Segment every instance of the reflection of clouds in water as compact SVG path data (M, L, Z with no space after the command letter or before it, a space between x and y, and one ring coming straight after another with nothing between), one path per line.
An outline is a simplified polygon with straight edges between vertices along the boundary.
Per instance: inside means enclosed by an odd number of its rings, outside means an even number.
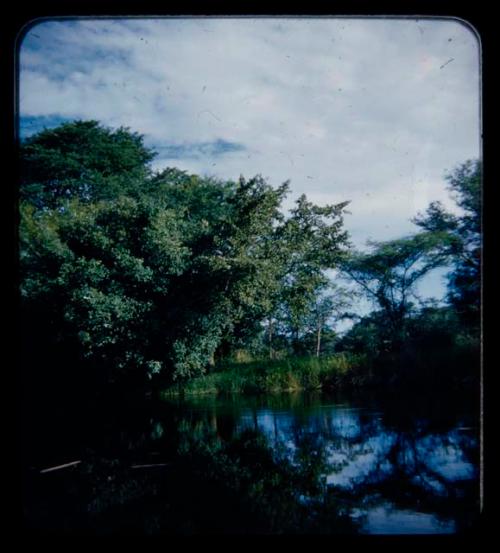
M274 412L270 410L261 410L257 412L250 410L244 410L236 427L237 433L249 429L257 429L264 434L267 439L270 446L274 449L279 448L280 453L292 460L297 448L296 439L293 430L295 423L293 417L286 413Z
M351 487L358 481L365 478L371 473L375 471L377 472L376 476L381 479L392 471L392 465L384 458L397 439L394 434L384 433L379 435L372 437L361 443L352 445L348 444L344 447L339 449L334 446L329 448L329 461L337 468L341 466L340 470L336 470L327 476L327 483L333 485L344 487Z
M358 413L359 409L341 408L343 409L335 409L330 412L325 411L319 416L317 415L309 417L306 422L298 419L285 412L274 412L270 410L260 410L256 412L247 409L243 411L240 417L238 428L255 428L255 424L267 436L277 434L284 436L288 436L298 427L308 432L317 432L325 434L335 433L335 436L351 439L357 438L360 435L361 429Z
M475 467L465 458L463 449L464 443L460 441L454 440L454 431L442 436L438 435L427 436L414 442L414 448L404 447L397 453L397 466L410 476L413 471L420 472L423 468L425 474L416 474L410 478L413 483L433 489L437 493L442 493L446 491L443 483L439 481L440 476L450 482L454 481L472 479L475 475ZM401 435L383 432L369 438L360 444L351 444L347 443L342 447L331 447L329 453L329 460L336 470L327 476L327 483L341 487L352 487L361 481L368 479L372 482L380 481L394 472L395 467L387 457ZM412 442L410 438L402 440L407 446Z
M290 434L294 419L287 414L274 412L271 410L260 410L257 412L247 409L242 412L237 425L237 430L239 431L250 428L255 429L255 426L268 437L272 437L276 433L281 436L285 436Z
M469 479L473 478L476 472L475 467L465 457L463 449L464 441L473 441L470 437L458 435L457 431L453 431L447 434L445 438L433 435L427 436L418 442L417 449L425 458L425 462L430 469L447 480L454 481Z
M343 409L341 410L337 410L332 413L331 420L331 424L332 428L338 436L346 438L356 438L361 432L358 412L353 410Z
M261 410L257 411L245 410L240 417L238 430L257 427L268 438L271 445L280 447L280 451L288 456L292 462L297 449L298 431L303 436L309 434L324 437L323 446L327 454L329 465L335 467L335 472L326 475L327 483L342 486L350 486L356 480L365 476L372 471L375 465L394 442L394 437L386 433L372 437L357 443L352 442L358 441L361 435L361 423L359 417L359 409L347 408L337 408L330 411L322 410L321 415L308 418L307 422L298 420L285 412L274 412L270 410ZM381 463L379 469L383 474L391 468L387 463ZM377 428L380 426L376 417Z
M397 464L406 472L413 483L431 489L436 493L443 493L444 488L438 477L451 481L474 478L475 472L474 466L465 459L462 448L468 437L457 431L453 431L445 435L430 435L414 440L405 434L384 431L379 413L374 413L369 417L370 433L360 419L360 410L347 407L337 407L330 410L323 409L306 420L295 417L288 412L277 412L270 409L245 410L239 418L238 430L257 427L269 440L272 447L278 447L291 461L298 448L299 433L303 438L307 434L322 438L322 446L326 453L330 471L326 476L327 484L347 488L354 487L361 482L366 481L375 482L382 481L395 471L394 459L389 460L391 449L398 446L397 441L402 439L403 446L397 456ZM430 473L410 475L419 466L428 469ZM413 442L413 447L407 447Z
M312 474L340 505L347 505L351 517L351 509L366 533L411 534L424 533L451 533L462 523L459 518L452 520L453 505L458 501L468 501L477 473L475 463L478 441L476 427L470 427L468 419L445 424L427 414L407 412L405 404L387 412L379 407L359 408L331 403L294 407L246 406L232 412L235 423L233 429L236 434L248 429L258 431L264 435L278 462L285 459L305 474ZM303 495L299 500L305 504L312 499Z
M362 533L377 534L429 534L444 533L446 534L455 532L455 525L453 521L440 521L435 515L408 510L400 510L395 508L388 502L365 511L357 510L355 515L362 516L365 518L362 529Z
M446 487L443 483L438 480L427 475L424 477L421 475L415 475L410 481L414 484L426 488L430 488L434 493L439 494L446 494L447 492Z
M274 431L274 421L275 415L269 410L262 410L257 413L256 414L249 410L245 410L240 419L240 423L242 428L254 427L256 420L258 428L266 434L270 431Z

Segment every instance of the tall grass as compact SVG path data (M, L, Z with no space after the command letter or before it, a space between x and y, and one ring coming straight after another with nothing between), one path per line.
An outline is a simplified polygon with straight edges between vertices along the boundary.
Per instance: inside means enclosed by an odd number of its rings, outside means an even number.
M335 355L326 357L292 357L280 360L266 360L227 364L223 366L216 372L194 379L182 384L173 386L163 393L168 396L183 394L192 395L196 394L269 393L304 390L335 388L348 385L361 385L367 378L365 356L340 353Z

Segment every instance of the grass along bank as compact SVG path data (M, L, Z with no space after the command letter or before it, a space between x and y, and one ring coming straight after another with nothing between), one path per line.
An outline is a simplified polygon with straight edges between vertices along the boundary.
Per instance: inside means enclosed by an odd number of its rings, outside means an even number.
M365 356L341 353L326 357L294 357L277 360L266 360L229 364L212 373L191 380L184 383L175 385L162 392L164 396L207 394L256 393L274 393L292 391L322 389L330 389L353 385L359 386L365 383L368 379Z

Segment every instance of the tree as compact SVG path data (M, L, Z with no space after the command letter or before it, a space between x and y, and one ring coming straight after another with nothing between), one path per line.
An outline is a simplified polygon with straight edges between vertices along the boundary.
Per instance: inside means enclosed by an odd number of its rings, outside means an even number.
M413 300L420 301L415 289L416 283L431 270L445 263L446 254L441 252L445 250L445 245L450 242L447 233L437 232L421 233L410 237L384 242L368 242L373 251L366 253L354 252L346 258L342 266L342 271L359 286L366 296L377 304L381 311L385 325L388 331L388 338L394 347L400 346L406 336L406 325L408 317L415 304Z
M348 234L343 227L343 215L348 202L343 202L335 205L317 206L308 201L304 194L296 200L296 205L291 211L290 216L277 231L279 239L283 244L282 251L284 270L277 303L286 320L291 336L293 353L301 353L300 334L304 328L312 305L329 282L324 270L336 268L345 255L349 245Z
M375 311L367 315L360 318L355 323L339 340L336 345L336 351L348 351L354 353L368 354L371 359L377 358L384 350L388 343L384 343L386 336L384 333L385 326L385 319L380 311Z
M96 121L76 121L63 124L53 129L46 129L26 139L20 146L20 197L39 208L53 208L59 206L63 201L76 198L86 202L112 198L141 186L149 173L148 163L152 160L155 154L152 150L144 146L142 136L125 128L112 130L102 126Z
M440 254L448 256L452 269L448 275L448 300L454 307L462 320L468 324L478 325L481 299L481 248L482 244L481 223L481 207L482 163L478 160L469 160L458 167L447 176L448 187L461 214L455 215L446 210L440 202L432 202L424 214L419 214L413 221L427 232L437 232L446 234L448 239L439 245Z
M185 379L201 374L225 348L248 338L260 329L260 322L275 311L286 287L298 313L302 306L301 292L309 298L325 270L339 258L347 237L342 228L342 205L320 208L301 197L288 219L279 209L288 189L287 182L275 189L259 176L234 182L196 176L171 168L153 175L148 168L149 153L142 149L142 138L127 131L107 131L94 122L77 122L33 136L23 151L26 177L21 186L20 223L21 319L29 323L29 332L23 333L24 350L33 363L44 357L46 366L59 365L61 373L78 370L83 379L107 384L111 382L141 382L148 378L168 380ZM82 150L65 142L70 138L86 146ZM96 138L96 146L89 143L90 137Z
M26 319L35 304L39 306L41 320L49 310L54 310L53 325L45 326L49 335L46 343L58 348L71 344L70 353L109 380L128 378L134 375L163 372L172 377L185 378L199 373L206 367L224 336L250 313L257 316L267 309L265 279L272 279L272 260L256 247L256 243L265 239L285 188L275 191L261 180L228 184L189 177L183 183L163 184L162 190L134 197L123 195L111 200L84 203L75 199L60 205L65 209L37 210L27 202L21 205L21 292ZM255 201L244 209L251 195Z
M315 206L303 195L297 199L288 217L282 216L277 217L265 240L260 242L260 247L251 254L254 259L260 248L268 264L265 268L261 267L261 278L258 285L266 285L266 293L262 294L262 288L253 288L253 293L266 300L261 305L264 310L258 313L254 311L252 315L253 327L256 332L262 331L261 320L265 319L265 340L269 357L273 359L275 351L272 343L278 338L280 342L287 334L294 353L301 353L303 346L300 342L300 334L304 331L311 304L328 281L324 273L326 269L335 267L344 253L348 243L347 234L343 227L343 214L347 201L336 205Z
M254 329L270 309L279 282L280 268L278 257L279 248L275 239L275 228L284 217L278 208L288 188L287 183L275 189L268 185L261 176L248 180L242 178L236 183L230 183L230 192L217 209L209 213L205 225L207 234L202 241L196 241L191 248L193 252L190 269L177 283L175 303L180 303L179 312L184 314L184 323L175 325L175 340L172 353L177 375L187 377L204 370L207 365L213 361L215 355L223 355L236 342ZM193 223L196 229L200 224L195 219Z
M328 286L329 293L325 295L319 295L313 300L308 319L308 326L315 335L315 356L320 357L322 341L322 336L324 332L330 330L328 323L333 317L341 318L352 301L354 296L353 292L332 283Z

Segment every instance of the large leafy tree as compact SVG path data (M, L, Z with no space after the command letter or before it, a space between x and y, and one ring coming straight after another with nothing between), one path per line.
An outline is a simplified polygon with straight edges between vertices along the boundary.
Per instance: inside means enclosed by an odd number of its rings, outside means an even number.
M226 183L229 188L225 201L206 213L206 217L201 222L205 229L203 235L190 246L193 254L189 268L177 282L176 292L172 296L183 321L175 326L171 357L178 376L189 376L203 369L214 360L215 353L223 354L231 345L252 331L271 306L280 275L280 269L274 232L283 217L278 208L287 190L286 183L275 190L258 176L248 181L242 178L236 183ZM192 224L198 229L200 222L195 218Z
M343 215L348 202L343 202L335 205L317 206L307 200L304 194L296 202L295 206L291 211L290 216L278 230L279 239L282 244L283 265L284 269L276 304L278 309L288 328L291 338L292 347L295 353L299 353L301 349L300 338L301 332L305 331L317 299L329 284L329 280L324 271L338 266L346 254L349 245L347 233L343 227Z
M224 182L171 169L152 175L147 165L151 155L142 145L142 138L123 129L116 131L105 130L94 122L77 122L35 135L24 148L21 161L27 165L21 186L20 225L21 298L25 345L23 351L34 357L43 357L70 372L81 366L86 379L104 382L162 376L168 379L189 378L204 371L224 345L252 335L261 321L276 309L283 287L308 292L321 277L321 271L335 263L347 238L342 228L342 205L318 208L302 197L288 219L279 209L288 188L287 183L273 189L262 177ZM75 144L85 144L82 152ZM66 145L69 136L74 145Z
M39 207L54 208L69 199L78 199L85 202L112 198L141 186L149 172L148 164L156 154L144 145L142 136L125 128L111 130L101 125L96 121L76 121L65 123L53 129L46 129L24 140L20 149L20 197Z
M479 160L469 160L459 166L447 176L448 187L459 210L458 214L451 213L439 202L432 202L425 213L418 216L414 219L415 223L427 232L436 232L445 233L449 239L440 245L441 253L447 254L452 269L448 275L448 299L465 323L477 325L479 321L481 294L481 252L482 236L481 232L482 164Z
M26 319L36 304L40 316L38 334L46 332L45 344L51 344L50 349L71 348L72 352L95 369L99 367L112 380L140 372L167 372L178 377L188 377L204 369L225 333L252 311L258 314L266 300L265 285L258 291L257 280L267 278L265 271L271 260L254 251L256 236L266 233L265 218L251 213L265 211L264 205L273 196L275 204L281 194L259 180L230 186L185 175L184 183L169 184L164 180L155 192L133 197L122 195L113 200L86 203L76 200L65 202L64 209L38 210L24 202L21 207L21 290ZM261 197L247 213L249 219L246 226L241 209L247 195L240 190L243 186L250 195L260 188ZM42 325L41 320L52 310L51 324ZM273 219L272 210L268 210L267 219ZM255 215L261 223L249 222Z

